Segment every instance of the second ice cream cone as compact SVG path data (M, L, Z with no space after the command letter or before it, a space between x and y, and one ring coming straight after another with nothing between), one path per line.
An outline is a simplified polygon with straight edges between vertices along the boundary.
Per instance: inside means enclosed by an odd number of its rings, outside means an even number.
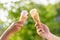
M32 9L30 12L31 15L35 22L35 23L39 23L41 26L40 18L39 20L39 15L36 9Z

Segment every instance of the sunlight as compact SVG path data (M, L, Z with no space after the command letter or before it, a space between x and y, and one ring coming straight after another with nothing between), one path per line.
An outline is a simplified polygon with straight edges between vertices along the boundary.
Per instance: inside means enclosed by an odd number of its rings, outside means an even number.
M7 18L6 17L8 16L8 12L6 11L2 11L4 10L0 9L0 20L4 21L3 22L7 21Z
M39 1L35 0L31 0L34 2L38 4L48 5L50 2L50 4L54 4L60 1L58 0L37 0ZM6 8L8 9L6 10L12 9L10 8L12 4L12 6L14 5L10 2L15 2L20 0L0 0L1 3L9 3L7 4L2 5ZM8 16L8 15L7 11L4 11L0 9L0 20L5 21L7 20L6 16ZM22 4L23 6L23 3ZM15 10L14 9L14 11L15 11Z
M50 2L50 4L54 4L60 1L58 0L37 0L39 1L35 0L31 0L34 2L38 4L48 5Z
M7 3L19 1L20 0L0 0L1 3Z

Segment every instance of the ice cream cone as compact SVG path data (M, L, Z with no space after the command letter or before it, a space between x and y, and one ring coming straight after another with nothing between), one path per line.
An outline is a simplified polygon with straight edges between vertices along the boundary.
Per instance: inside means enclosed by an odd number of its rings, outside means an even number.
M19 21L22 21L24 23L27 19L28 12L24 10L21 12L21 15Z
M32 9L30 12L31 15L35 22L40 22L38 13L36 9Z

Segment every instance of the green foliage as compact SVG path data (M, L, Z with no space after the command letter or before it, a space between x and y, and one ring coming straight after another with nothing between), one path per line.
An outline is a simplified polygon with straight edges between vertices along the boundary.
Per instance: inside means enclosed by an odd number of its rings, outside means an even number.
M0 3L0 8L4 7L2 6L4 5Z
M3 10L7 9L2 5L4 4L0 3L0 9L5 9Z
M32 8L36 8L38 11L40 18L41 22L47 25L48 25L49 29L50 27L51 32L59 36L60 36L60 31L59 33L60 29L59 30L60 26L59 28L60 24L60 21L59 23L54 21L55 18L57 14L56 7L55 6L50 4L46 6L38 4L36 4L32 2L28 3L30 4L25 4L24 6L20 7L19 5L21 1L19 2L15 2L15 5L11 7L11 10L8 10L8 17L7 18L12 20L12 22L17 21L19 20L20 14L22 10L27 10L29 12ZM29 16L27 21L25 23L21 30L22 31L20 31L17 33L13 34L10 38L10 40L41 40L40 36L38 36L36 32L35 23L32 18L30 14L27 16ZM18 4L18 8L15 8L15 6L17 6ZM17 10L14 12L13 9Z
M0 24L3 24L4 22L0 20Z

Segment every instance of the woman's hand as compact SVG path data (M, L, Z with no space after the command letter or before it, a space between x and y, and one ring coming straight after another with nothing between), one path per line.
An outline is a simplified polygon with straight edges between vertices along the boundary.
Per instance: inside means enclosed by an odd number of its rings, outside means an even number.
M47 39L48 35L49 37L50 32L48 27L47 26L43 24L39 25L39 23L36 23L36 27L38 35L41 35L39 36L43 37Z
M20 17L19 22L12 23L4 33L2 34L1 39L2 40L8 40L11 34L19 31L26 20L27 20L28 16L27 17L28 13L28 12L24 10L24 11L21 12L21 16Z
M18 32L21 28L23 26L23 22L21 21L13 23L12 23L7 30L10 30L10 32Z
M38 35L40 35L42 37L47 39L48 40L60 40L60 37L54 35L50 32L48 27L47 26L43 24L39 25L39 23L36 23L36 27Z
M0 39L1 40L8 40L11 34L12 34L19 31L21 28L23 24L23 22L21 21L13 23L8 27L8 28L2 35Z

